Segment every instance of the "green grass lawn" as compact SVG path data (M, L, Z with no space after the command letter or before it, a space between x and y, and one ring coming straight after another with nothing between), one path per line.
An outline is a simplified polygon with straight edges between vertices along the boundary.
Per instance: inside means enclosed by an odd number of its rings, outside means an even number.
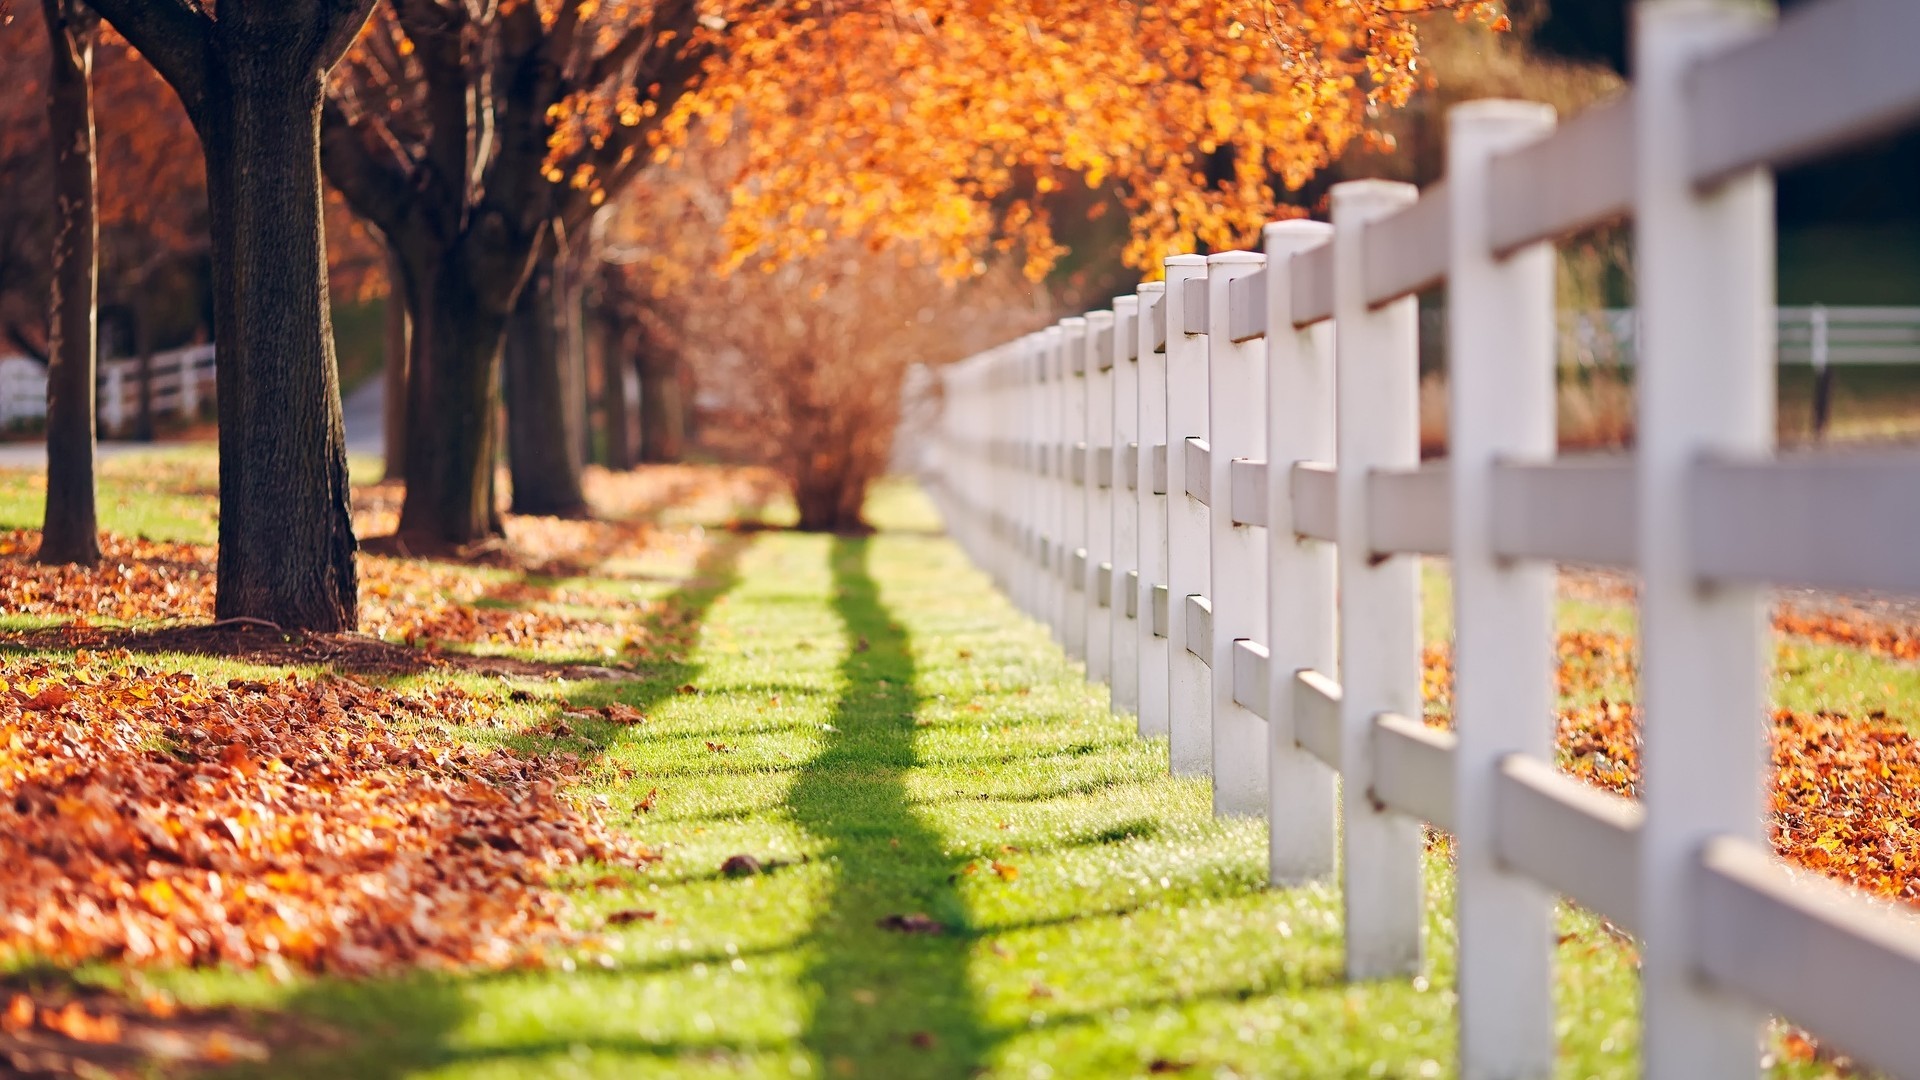
M1343 984L1338 885L1266 888L1264 824L1212 818L1204 784L1167 778L1165 742L1143 742L1056 648L941 536L925 498L900 485L875 500L878 536L858 540L759 530L726 535L697 562L647 565L599 586L662 598L696 628L685 653L647 667L634 679L555 686L574 707L621 701L650 715L632 728L585 722L564 742L524 734L560 707L550 698L508 708L508 725L465 734L581 755L581 798L603 797L614 820L666 856L645 871L581 872L574 893L596 941L537 970L353 980L221 971L155 971L132 977L195 1005L236 1004L302 1018L271 1062L228 1074L261 1077L1112 1077L1166 1073L1199 1077L1421 1077L1453 1075L1452 902L1444 837L1429 854L1429 962L1419 979ZM1566 909L1558 952L1561 1076L1634 1076L1637 1021L1632 951L1593 919ZM108 491L129 491L126 520L195 540L206 495L142 489L137 474L109 475ZM0 474L0 524L32 524L37 512L19 477ZM225 675L243 672L226 661L168 657L160 663ZM940 933L905 933L880 924L910 914L937 922ZM751 854L766 872L729 878L722 863ZM86 977L115 981L121 973L97 966Z

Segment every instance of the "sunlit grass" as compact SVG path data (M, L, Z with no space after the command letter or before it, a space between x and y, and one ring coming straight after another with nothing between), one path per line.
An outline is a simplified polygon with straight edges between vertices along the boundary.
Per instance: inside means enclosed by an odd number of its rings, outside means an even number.
M691 651L643 663L631 679L529 685L544 695L463 732L473 742L573 752L582 762L577 794L665 857L643 871L606 867L574 875L580 925L597 939L534 970L462 975L428 973L361 981L218 971L148 973L139 977L196 1004L240 1004L302 1016L310 1030L243 1075L270 1077L1099 1077L1148 1075L1318 1077L1452 1076L1454 1047L1452 882L1444 836L1428 856L1428 959L1419 978L1344 984L1338 885L1266 888L1264 824L1213 818L1203 783L1167 777L1164 742L1143 742L1104 697L943 538L918 492L890 485L874 501L882 533L867 540L766 532L721 536L700 562L649 560L635 577L568 579L566 585L667 604L700 626ZM1637 998L1631 949L1590 916L1562 910L1557 995L1563 1077L1634 1076ZM565 740L530 733L560 708L549 692L580 708L619 700L649 715L638 727L581 721ZM219 677L266 677L276 670L199 657L159 657L149 662ZM498 690L497 679L434 672L393 680ZM877 924L893 915L926 915L946 932L906 935ZM728 878L721 865L733 855L752 854L767 872ZM1843 663L1808 649L1809 666Z

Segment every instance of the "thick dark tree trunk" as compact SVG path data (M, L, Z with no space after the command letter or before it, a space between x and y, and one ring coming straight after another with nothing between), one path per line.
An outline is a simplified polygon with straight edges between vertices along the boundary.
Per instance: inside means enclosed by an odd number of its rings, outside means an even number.
M611 311L597 312L594 321L594 339L601 376L600 402L605 432L605 463L612 469L622 470L631 468L634 463L632 430L633 416L627 398L629 363L626 350L626 340L620 320Z
M365 22L375 0L283 0L207 5L136 0L92 0L93 5L149 60L177 93L200 137L206 165L214 291L220 467L220 510L216 610L218 617L266 620L288 629L344 631L357 625L357 588L343 424L330 316L319 163L319 117L325 79Z
M210 64L201 134L205 143L214 268L221 482L217 616L259 618L290 628L330 631L353 629L357 623L356 573L343 423L329 309L318 153L318 125L323 81L313 73L291 72L271 50L230 49L221 63Z
M384 315L385 354L383 416L385 480L399 480L405 477L405 459L410 323L404 276L398 257L389 248L388 259L389 292Z
M43 0L52 57L49 102L50 140L54 149L55 224L50 314L47 428L47 489L42 540L38 556L40 562L92 564L99 560L94 473L97 329L96 314L97 258L96 182L91 70L98 21L75 0Z
M505 397L508 419L508 452L514 514L582 517L588 510L583 494L581 440L574 428L575 413L567 353L571 346L561 324L559 284L552 260L544 256L536 265L521 292L508 329L505 348Z
M503 292L478 288L470 264L458 250L404 251L412 331L409 364L405 496L398 533L407 550L426 551L460 547L501 535L501 520L494 496L496 382L507 313L486 300Z
M686 432L686 403L677 355L643 326L636 338L635 366L640 386L640 460L645 463L665 463L679 461L683 455Z

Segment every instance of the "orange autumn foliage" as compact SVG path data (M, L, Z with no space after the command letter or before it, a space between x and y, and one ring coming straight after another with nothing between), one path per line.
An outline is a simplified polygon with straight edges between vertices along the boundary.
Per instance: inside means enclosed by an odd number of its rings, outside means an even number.
M556 871L588 859L631 864L638 858L560 794L561 771L554 762L461 747L442 726L470 718L488 703L451 688L401 696L336 677L213 685L188 673L151 673L127 656L81 655L70 669L22 659L0 663L0 782L11 796L0 808L0 857L10 869L0 888L0 952L72 961L107 956L135 963L284 963L317 970L364 973L398 964L506 965L562 938L566 903L547 883Z
M1280 194L1297 188L1351 144L1376 136L1378 120L1421 85L1416 17L1443 9L1504 24L1485 0L1177 0L1121 5L1106 0L931 0L913 5L886 3L738 5L730 23L703 26L716 41L703 86L677 102L662 124L658 157L702 125L701 138L738 140L746 147L726 228L734 261L817 252L835 236L910 243L956 276L973 275L990 247L1021 250L1032 275L1046 271L1061 255L1050 217L1051 196L1072 184L1111 189L1130 217L1127 264L1153 273L1166 253L1248 244L1280 210ZM596 125L563 123L556 131L555 157L568 155Z

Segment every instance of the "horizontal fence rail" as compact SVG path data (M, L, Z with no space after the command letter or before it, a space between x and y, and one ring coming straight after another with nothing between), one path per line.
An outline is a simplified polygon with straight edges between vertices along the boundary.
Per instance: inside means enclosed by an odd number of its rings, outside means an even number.
M1423 962L1422 822L1455 835L1461 1074L1545 1077L1554 1066L1553 900L1574 900L1637 936L1641 960L1644 1074L1674 1079L1757 1074L1762 1021L1777 1012L1887 1073L1920 1077L1920 1034L1900 1016L1920 994L1920 935L1914 916L1780 863L1765 846L1765 588L1778 584L1920 592L1920 453L1775 452L1772 406L1779 362L1833 365L1920 361L1920 310L1773 307L1771 168L1849 146L1920 117L1920 68L1903 59L1920 19L1911 0L1825 0L1771 26L1738 1L1652 0L1638 14L1634 90L1559 126L1545 105L1476 101L1451 111L1447 181L1427 188L1359 180L1332 189L1333 224L1287 221L1266 229L1264 251L1169 258L1164 282L939 371L945 408L926 472L957 541L1137 718L1142 736L1169 738L1171 770L1212 780L1217 813L1267 816L1271 881L1284 886L1341 874L1349 978L1411 975ZM1624 800L1554 768L1553 573L1558 561L1621 567L1639 573L1644 799ZM1639 435L1632 455L1556 457L1554 376L1569 337L1613 341L1634 365ZM1639 310L1561 319L1555 315L1551 241L1625 216L1634 219ZM1451 559L1455 678L1451 731L1422 717L1418 557ZM1449 457L1418 462L1419 292L1445 285Z
M156 419L194 418L213 399L215 376L213 345L203 344L154 354L150 359L148 389L150 413ZM140 360L130 358L102 361L97 376L97 411L102 434L111 437L131 434L141 413L141 386ZM0 358L0 428L43 419L46 415L47 378L45 366L21 357Z

